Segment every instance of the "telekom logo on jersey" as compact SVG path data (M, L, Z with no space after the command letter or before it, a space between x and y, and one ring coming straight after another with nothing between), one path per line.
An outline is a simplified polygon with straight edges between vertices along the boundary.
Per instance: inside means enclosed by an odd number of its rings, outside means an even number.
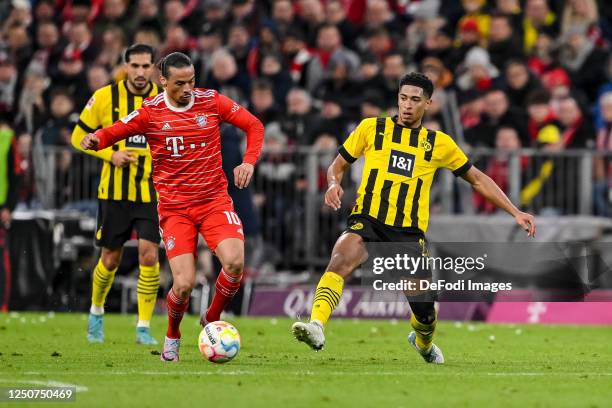
M181 152L187 148L194 149L198 147L202 148L206 146L206 143L202 142L197 144L195 143L191 143L185 146L183 136L170 136L165 138L166 144L166 150L170 151L172 152L171 157L182 157L183 155Z

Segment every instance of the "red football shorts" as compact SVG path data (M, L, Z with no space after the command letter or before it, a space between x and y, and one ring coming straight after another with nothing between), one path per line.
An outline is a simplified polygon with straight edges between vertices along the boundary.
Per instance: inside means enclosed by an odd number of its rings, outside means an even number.
M165 247L168 259L187 253L191 253L197 258L198 232L202 235L211 251L214 251L220 242L228 238L237 238L244 241L244 235L241 221L234 211L232 199L227 196L205 203L191 205L187 208L175 209L159 208L160 231Z

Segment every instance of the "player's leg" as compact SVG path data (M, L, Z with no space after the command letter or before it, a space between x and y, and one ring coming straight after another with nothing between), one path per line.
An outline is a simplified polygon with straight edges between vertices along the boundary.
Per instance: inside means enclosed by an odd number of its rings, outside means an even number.
M191 292L195 284L195 256L191 253L185 253L171 258L169 261L173 277L173 285L167 296L168 318L168 327L164 343L164 348L160 357L162 361L178 361L181 334L180 329L180 324L184 315L188 308Z
M409 303L412 311L411 322L414 331L409 334L408 340L415 349L422 355L426 362L440 364L444 363L444 358L440 349L433 343L433 339L437 322L437 315L433 301L411 301Z
M226 238L217 245L214 251L220 262L222 267L215 285L215 289L212 301L201 323L205 325L206 323L220 320L220 316L224 309L231 301L240 288L243 274L244 262L244 240L237 238Z
M108 292L112 286L116 272L121 261L122 249L123 244L128 240L131 232L131 224L128 214L124 211L122 202L106 200L99 200L98 225L96 236L96 245L101 246L101 256L92 273L92 298L88 323L88 330L87 337L90 342L100 343L104 341L103 322L104 306Z
M145 239L139 239L139 273L137 291L138 312L137 335L137 343L141 344L152 345L157 344L157 342L150 333L150 323L155 307L160 281L160 266L158 260L158 254L159 248L157 244Z
M329 264L319 282L316 289L309 323L297 322L292 326L293 335L300 341L304 342L314 349L319 351L324 345L325 339L323 333L323 329L340 300L345 279L361 264L367 260L368 254L362 237L354 233L348 233L341 235L334 246Z
M216 282L212 301L207 311L201 318L201 323L204 327L208 322L220 320L221 313L238 291L241 284L244 265L244 235L240 218L234 211L231 199L227 196L219 199L218 203L214 203L214 207L204 207L198 210L198 215L201 215L200 221L200 232L204 238L209 248L219 259L222 268Z
M167 295L168 325L163 350L160 357L162 361L179 361L180 336L180 324L189 304L190 295L195 283L195 257L197 241L197 229L189 217L185 215L174 213L164 217L160 212L160 223L163 239L173 278L173 285Z
M92 278L92 294L87 335L89 342L96 343L102 343L104 339L103 323L104 305L109 291L112 286L117 269L121 260L122 248L112 249L103 247L101 250L101 256L93 271Z
M139 273L137 291L138 312L137 335L137 343L142 344L153 345L158 343L150 334L150 323L156 303L160 280L159 249L160 238L158 217L155 203L138 203L133 206L134 225L138 235L139 267Z

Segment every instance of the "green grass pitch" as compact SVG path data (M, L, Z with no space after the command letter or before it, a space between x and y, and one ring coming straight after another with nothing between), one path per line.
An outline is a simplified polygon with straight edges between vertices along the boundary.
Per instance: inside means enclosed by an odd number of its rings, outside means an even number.
M327 344L324 351L316 353L291 338L289 319L251 318L228 319L241 331L242 349L236 360L224 365L215 365L201 359L196 346L199 328L196 317L185 317L182 326L183 339L180 364L159 362L158 348L135 345L134 316L109 315L105 317L106 344L90 346L85 339L86 316L81 314L0 314L0 387L14 386L27 387L58 383L73 384L78 387L76 402L65 402L62 406L105 407L365 407L478 407L501 406L530 407L609 407L612 399L612 327L497 325L445 322L439 323L436 341L443 351L447 362L444 366L427 365L408 345L405 337L410 330L408 321L372 321L332 320L327 330ZM166 318L155 316L152 329L157 338L162 339ZM8 406L43 406L38 403L4 403ZM43 403L45 407L60 406L54 403Z

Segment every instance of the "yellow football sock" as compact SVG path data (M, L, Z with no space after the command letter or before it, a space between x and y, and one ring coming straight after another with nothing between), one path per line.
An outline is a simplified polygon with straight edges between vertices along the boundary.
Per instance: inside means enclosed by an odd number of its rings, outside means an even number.
M104 305L106 297L112 285L117 268L109 270L104 266L101 259L100 259L95 267L93 271L92 298L92 305L98 308L102 308Z
M328 271L324 273L319 282L314 297L310 320L317 320L323 324L325 324L329 319L331 314L339 302L342 294L344 279L339 275L333 272Z
M158 290L160 283L160 266L158 262L152 266L139 265L139 275L137 289L138 312L139 326L147 326L152 317L157 298Z
M425 324L418 321L413 313L411 317L411 325L415 331L416 335L416 343L418 347L422 350L426 351L431 348L437 321L437 315L434 321L430 324Z

